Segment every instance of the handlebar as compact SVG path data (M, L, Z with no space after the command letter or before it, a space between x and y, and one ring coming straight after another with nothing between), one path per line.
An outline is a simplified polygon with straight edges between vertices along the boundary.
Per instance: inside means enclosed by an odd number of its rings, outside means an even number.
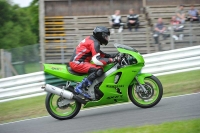
M117 55L120 59L120 62L119 63L120 67L125 65L129 65L137 63L137 61L134 57L130 56L132 57L127 56L129 57L125 56L128 55L123 53L119 53L115 56L117 57Z

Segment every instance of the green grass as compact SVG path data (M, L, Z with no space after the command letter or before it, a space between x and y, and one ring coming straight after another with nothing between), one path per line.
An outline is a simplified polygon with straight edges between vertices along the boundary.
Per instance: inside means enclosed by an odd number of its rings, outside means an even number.
M149 125L138 127L130 127L115 129L106 130L102 131L92 132L93 133L200 133L200 119L195 119L193 120L188 120L173 122L169 122L156 125Z
M48 114L45 108L45 96L40 96L38 97L30 98L19 100L9 102L1 103L0 104L0 123L3 123L18 120L36 117L43 116ZM161 81L163 85L164 91L164 96L171 96L185 94L191 93L200 92L200 70L195 70L197 71L192 71L188 72L173 74L164 76L160 76L158 77Z
M0 103L0 123L2 123L19 120L24 119L32 118L42 116L48 115L48 114L45 107L45 96L39 96L37 97L29 98L21 100L12 101L8 102Z
M184 94L200 92L200 70L194 70L196 71L192 71L180 73L167 75L161 76L158 77L163 85L164 91L164 96L171 96Z

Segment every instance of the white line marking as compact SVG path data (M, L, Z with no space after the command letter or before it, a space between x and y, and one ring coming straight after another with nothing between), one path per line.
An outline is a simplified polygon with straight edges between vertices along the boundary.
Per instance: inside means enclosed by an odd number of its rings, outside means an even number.
M174 98L178 97L187 96L191 95L200 94L200 92L196 92L198 93L193 93L181 95L174 96L166 97L161 98L163 99Z
M87 109L81 110L81 112L91 110L102 108L109 107L118 106L119 105L132 104L132 102L124 102L126 103L122 103L111 105L105 105L98 107L99 106L90 108ZM0 126L7 125L7 124L11 124L21 122L32 120L39 119L43 118L50 117L50 115L46 116L45 116L33 118L22 120L11 122L0 124ZM166 99L180 97L193 95L200 94L200 92L196 93L195 93L180 95L176 96L164 97L161 99Z
M47 115L49 116L45 116L33 118L22 120L11 122L0 124L0 126L9 124L21 122L26 121L37 119L48 117L51 115Z

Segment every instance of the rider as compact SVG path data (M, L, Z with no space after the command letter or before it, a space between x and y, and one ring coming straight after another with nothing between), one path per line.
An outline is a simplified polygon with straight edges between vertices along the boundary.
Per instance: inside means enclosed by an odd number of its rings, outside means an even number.
M83 88L87 88L86 87L91 85L94 80L98 77L100 77L103 73L103 66L110 63L116 62L119 60L117 56L116 58L115 55L107 54L101 51L100 49L100 45L107 45L109 40L110 32L108 28L101 26L97 26L93 31L93 35L87 37L83 40L80 43L75 49L73 54L70 60L70 62L69 64L73 71L80 73L88 73L88 77L83 79L81 83L78 84L75 88L75 92L79 94L81 94L87 98L88 98L91 96L89 95L83 91ZM92 60L94 64L91 64L90 61Z

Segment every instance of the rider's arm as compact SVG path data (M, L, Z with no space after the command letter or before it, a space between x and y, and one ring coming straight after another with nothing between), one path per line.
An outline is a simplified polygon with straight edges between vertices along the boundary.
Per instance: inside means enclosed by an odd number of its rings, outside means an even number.
M100 44L96 41L94 41L91 45L92 57L92 61L97 65L105 65L110 63L114 61L113 60L112 58L105 58L101 57Z

